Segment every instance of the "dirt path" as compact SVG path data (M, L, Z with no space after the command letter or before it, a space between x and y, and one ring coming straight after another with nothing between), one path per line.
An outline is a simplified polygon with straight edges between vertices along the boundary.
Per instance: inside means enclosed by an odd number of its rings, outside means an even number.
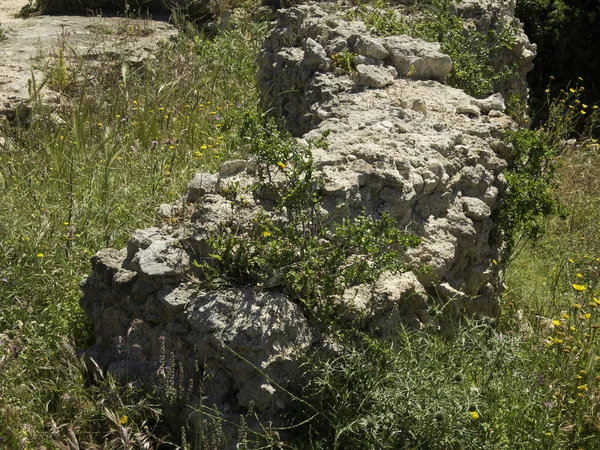
M155 49L158 42L176 34L172 26L162 21L117 18L74 16L36 16L24 19L15 17L21 8L27 4L27 0L0 0L0 23L8 39L0 42L0 116L7 116L10 120L14 117L16 108L20 105L26 104L29 98L28 83L33 71L37 81L41 81L42 75L35 67L35 59L53 54L60 48L68 49L67 56L78 55L94 56L109 51L137 61L144 58ZM50 92L42 91L48 97L54 96ZM126 30L136 31L131 33Z

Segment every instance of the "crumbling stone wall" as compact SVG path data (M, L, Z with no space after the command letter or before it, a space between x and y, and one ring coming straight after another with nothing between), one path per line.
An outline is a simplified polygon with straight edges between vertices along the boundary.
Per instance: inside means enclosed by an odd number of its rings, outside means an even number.
M428 264L429 273L386 273L376 282L348 288L337 300L339 319L384 339L394 339L400 323L415 327L444 326L428 313L434 306L444 305L447 318L464 313L497 316L502 238L493 223L507 185L501 172L508 166L509 150L502 141L502 132L515 124L505 113L501 94L477 100L443 83L452 63L437 45L401 36L381 40L368 34L360 22L347 23L314 4L279 11L277 26L266 41L260 59L260 83L265 99L303 144L313 139L327 142L314 150L316 176L322 179L322 216L334 221L364 213L376 218L388 212L400 227L422 236L422 245L408 252L413 265ZM98 342L85 352L99 367L123 377L144 379L166 387L165 391L183 422L194 416L183 407L203 395L229 419L235 418L253 403L264 420L279 420L288 398L281 386L292 386L299 376L299 355L311 348L332 348L331 344L305 317L300 307L278 288L231 288L210 292L198 289L199 272L192 262L209 256L208 235L227 229L249 229L254 217L269 199L249 188L256 180L257 163L252 160L225 161L217 174L197 173L191 181L186 195L177 203L158 207L157 226L135 232L125 250L103 249L92 258L92 273L83 284L82 305L94 324ZM362 59L355 73L336 69L329 55L348 44ZM248 200L246 207L233 209L227 195L233 182Z

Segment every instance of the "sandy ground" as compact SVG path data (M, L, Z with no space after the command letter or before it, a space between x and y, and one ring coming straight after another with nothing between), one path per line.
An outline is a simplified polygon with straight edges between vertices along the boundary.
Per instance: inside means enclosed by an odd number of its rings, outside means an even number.
M2 0L0 3L0 24L5 24L8 20L13 19L14 14L19 11L22 7L28 3L26 0Z
M42 74L32 67L33 59L51 55L61 47L68 48L68 55L99 55L107 51L119 54L131 59L139 60L145 57L156 48L158 42L176 34L174 28L165 22L148 20L140 21L139 26L148 30L148 35L132 36L117 32L101 33L98 29L118 30L118 26L124 22L124 18L105 18L78 16L48 16L40 15L27 18L17 18L16 15L28 0L0 0L0 24L8 38L0 43L0 116L6 116L11 120L14 116L14 110L20 105L26 104L29 98L28 83L33 71L37 81L41 81ZM129 19L129 24L134 23Z

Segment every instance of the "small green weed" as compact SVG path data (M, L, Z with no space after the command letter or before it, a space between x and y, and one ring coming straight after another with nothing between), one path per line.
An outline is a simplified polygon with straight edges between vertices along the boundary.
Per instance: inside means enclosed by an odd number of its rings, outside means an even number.
M335 66L340 68L348 72L352 72L355 70L354 63L354 57L358 55L346 50L341 52L332 54L331 57Z

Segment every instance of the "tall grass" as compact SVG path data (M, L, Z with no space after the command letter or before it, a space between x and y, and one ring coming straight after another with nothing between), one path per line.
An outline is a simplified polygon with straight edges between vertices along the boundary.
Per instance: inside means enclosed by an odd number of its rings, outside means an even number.
M89 271L89 256L106 245L122 247L135 228L153 225L155 206L180 198L194 170L215 170L222 160L245 155L247 148L238 131L245 116L257 114L256 55L267 25L244 21L210 39L189 28L175 42L165 43L155 55L139 66L108 58L94 64L64 48L38 62L47 78L32 81L32 110L26 121L15 126L0 125L0 298L0 448L15 449L52 448L189 448L184 438L178 441L151 398L146 398L132 385L119 386L109 377L90 381L75 352L93 341L90 325L78 306L80 281ZM398 347L356 335L330 355L316 355L306 361L304 385L297 388L298 406L285 411L291 428L281 432L290 438L289 448L426 449L596 449L600 443L600 399L597 330L600 326L600 197L598 144L586 135L570 143L573 121L592 116L595 105L584 106L569 90L553 102L556 120L539 133L559 136L556 192L567 213L547 221L547 235L535 246L526 244L507 268L503 313L498 321L464 321L451 338L399 329ZM40 103L37 93L43 83L61 93L61 102L51 108ZM251 413L242 421L239 448L249 448L246 423Z
M0 435L2 448L36 448L47 443L55 423L59 430L69 430L79 439L101 442L102 432L87 434L90 429L107 430L114 425L103 409L106 400L85 390L83 376L70 365L62 364L66 338L82 349L92 341L90 326L79 307L79 282L89 271L89 256L104 246L122 247L135 228L153 225L155 206L180 198L194 170L215 170L222 160L243 155L244 149L235 136L241 116L255 112L257 101L255 57L266 31L266 24L242 21L210 40L199 33L182 36L172 43L164 43L156 54L138 67L109 57L93 63L63 47L43 63L46 78L32 81L31 113L25 122L12 127L2 123L3 144L0 150L0 344L0 399ZM43 105L36 94L44 82L61 93L59 107ZM133 427L134 414L126 413ZM99 420L104 426L92 425Z

